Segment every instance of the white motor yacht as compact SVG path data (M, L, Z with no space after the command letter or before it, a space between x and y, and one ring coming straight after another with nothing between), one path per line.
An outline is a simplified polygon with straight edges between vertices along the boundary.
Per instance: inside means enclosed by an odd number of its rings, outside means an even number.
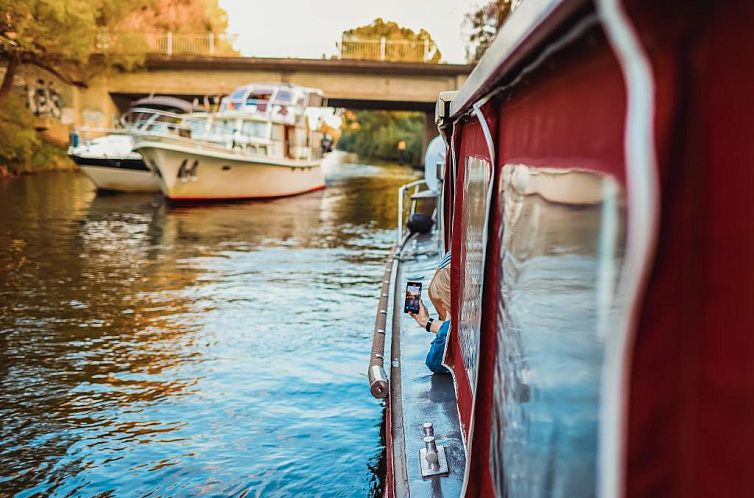
M213 114L182 116L170 116L174 122L157 126L143 125L133 128L134 149L143 155L147 166L157 171L163 195L174 201L197 201L230 200L289 196L324 188L325 180L321 165L322 153L321 146L322 134L309 124L307 109L324 105L324 97L320 90L283 84L251 84L239 88L223 101L219 111Z

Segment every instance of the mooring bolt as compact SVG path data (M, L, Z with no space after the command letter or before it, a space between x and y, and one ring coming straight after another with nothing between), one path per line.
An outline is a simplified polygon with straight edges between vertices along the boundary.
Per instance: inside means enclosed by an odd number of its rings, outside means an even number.
M425 447L420 449L420 464L422 477L430 477L442 475L447 475L449 471L446 455L445 448L437 445L434 435L434 428L432 423L424 423L422 429L424 436L423 441Z
M435 440L434 436L428 436L424 438L426 454L425 452L425 458L431 470L435 471L439 470L439 462L438 451Z

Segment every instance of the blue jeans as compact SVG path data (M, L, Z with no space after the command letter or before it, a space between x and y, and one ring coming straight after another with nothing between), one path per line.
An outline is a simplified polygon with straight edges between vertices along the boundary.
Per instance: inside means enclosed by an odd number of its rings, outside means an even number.
M435 373L450 373L448 369L442 365L447 334L450 326L450 321L446 320L441 326L432 342L428 353L426 357L425 363L429 370Z

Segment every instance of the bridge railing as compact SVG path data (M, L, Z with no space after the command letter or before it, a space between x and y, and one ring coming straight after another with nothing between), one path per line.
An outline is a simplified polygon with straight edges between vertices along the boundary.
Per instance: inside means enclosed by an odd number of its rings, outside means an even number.
M432 62L438 50L435 44L427 40L412 41L408 40L392 40L385 37L369 38L354 36L345 36L338 44L340 59L394 61L417 62Z
M97 35L95 46L95 53L139 54L172 55L194 55L233 56L238 55L238 51L233 48L237 40L237 34L195 33L149 32L102 32Z

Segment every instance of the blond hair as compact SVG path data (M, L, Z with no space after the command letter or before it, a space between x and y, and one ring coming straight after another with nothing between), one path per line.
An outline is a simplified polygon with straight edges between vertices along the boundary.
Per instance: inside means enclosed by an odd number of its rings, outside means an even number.
M450 266L436 270L428 288L428 295L433 302L440 302L446 313L450 313Z

